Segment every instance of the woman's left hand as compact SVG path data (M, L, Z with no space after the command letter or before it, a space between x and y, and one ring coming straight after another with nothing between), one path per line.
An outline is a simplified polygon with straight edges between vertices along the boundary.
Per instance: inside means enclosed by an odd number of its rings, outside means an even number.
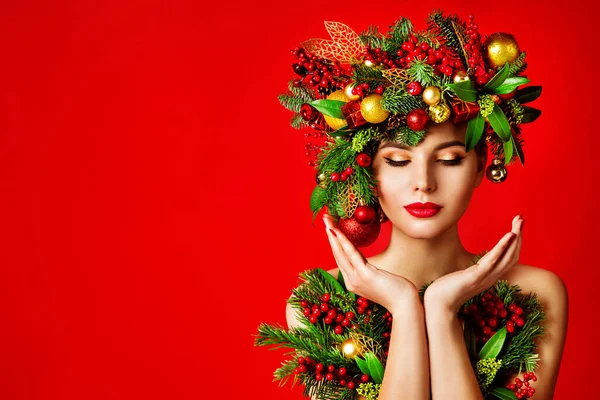
M424 300L425 309L432 307L455 313L460 309L464 302L494 285L497 280L517 263L519 259L522 240L521 232L524 220L519 216L515 216L512 223L512 231L506 234L491 251L487 253L474 265L468 268L448 274L436 280L426 289Z

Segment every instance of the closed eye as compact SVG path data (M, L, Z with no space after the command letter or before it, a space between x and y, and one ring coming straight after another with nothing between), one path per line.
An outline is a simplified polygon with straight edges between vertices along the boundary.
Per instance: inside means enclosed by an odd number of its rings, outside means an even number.
M437 160L437 162L439 162L444 165L449 166L455 166L460 165L465 157L457 157L457 158L449 160L441 159L443 160ZM406 165L411 161L409 160L396 161L386 157L384 157L386 163L394 167L402 167Z

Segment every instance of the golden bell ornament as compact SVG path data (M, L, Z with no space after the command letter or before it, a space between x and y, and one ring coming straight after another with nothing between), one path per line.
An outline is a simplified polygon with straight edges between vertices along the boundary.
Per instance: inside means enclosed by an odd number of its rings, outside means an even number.
M354 358L362 353L362 349L361 345L356 342L353 338L348 338L340 345L340 349L345 358L350 359Z
M350 101L352 101L360 99L360 96L356 94L353 94L352 91L355 86L355 83L350 83L345 87L344 91L346 98Z
M431 120L435 123L442 123L446 121L450 116L451 112L449 107L444 103L440 103L435 105L429 106L428 113Z
M326 174L317 172L316 177L316 181L319 187L323 189L326 189L327 187L327 178Z
M323 114L325 121L329 126L335 130L337 130L347 125L346 119L337 118L333 117ZM348 99L345 94L344 90L341 89L334 92L327 96L327 100L338 100L347 103Z
M503 67L508 62L510 63L517 59L520 54L520 50L517 41L512 34L499 32L491 35L487 38L483 45L483 56L486 63L493 68L497 69Z
M441 98L441 94L440 89L434 86L427 86L423 91L422 95L424 102L428 105L435 105L439 103Z
M389 111L383 109L381 104L382 96L378 94L372 94L365 97L362 101L360 105L360 110L363 117L367 122L375 124L382 122L389 116Z
M456 83L457 83L470 80L470 78L467 72L462 70L458 71L457 71L453 78L453 82Z
M502 183L507 177L507 171L503 164L502 160L496 158L492 162L486 169L486 175L487 179L488 179L494 183Z

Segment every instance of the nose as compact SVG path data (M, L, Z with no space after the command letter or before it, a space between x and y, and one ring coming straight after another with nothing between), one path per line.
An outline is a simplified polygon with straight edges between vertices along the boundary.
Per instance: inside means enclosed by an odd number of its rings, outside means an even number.
M413 187L415 191L431 192L435 190L437 186L432 171L432 169L427 166L427 163L423 162L414 169L414 178Z

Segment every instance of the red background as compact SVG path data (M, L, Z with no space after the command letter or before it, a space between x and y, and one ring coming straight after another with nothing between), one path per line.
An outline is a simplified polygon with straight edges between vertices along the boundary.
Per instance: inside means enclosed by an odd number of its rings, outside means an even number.
M283 354L253 347L253 333L260 322L284 323L285 300L300 271L313 267L335 267L320 219L313 229L308 202L315 176L303 152L304 136L287 124L291 115L276 100L292 76L290 50L308 37L326 37L323 20L341 21L362 32L370 23L385 28L401 15L411 18L419 30L434 7L465 18L473 11L482 33L512 32L528 55L530 84L544 86L542 97L531 104L544 111L538 121L524 128L526 165L509 167L509 179L500 186L485 182L477 192L459 228L467 248L474 252L493 246L510 225L512 217L521 212L526 220L521 262L555 271L568 285L570 297L570 326L555 398L591 398L598 354L594 319L597 260L592 245L600 214L582 210L580 202L597 204L597 156L595 66L596 8L576 1L549 6L543 1L523 1L440 3L391 1L251 2L145 1L19 1L0 4L1 94L0 117L0 303L0 397L4 399L202 399L206 398L299 399L300 391L280 388L270 380ZM374 246L364 250L368 256L382 249L389 235L388 225Z

